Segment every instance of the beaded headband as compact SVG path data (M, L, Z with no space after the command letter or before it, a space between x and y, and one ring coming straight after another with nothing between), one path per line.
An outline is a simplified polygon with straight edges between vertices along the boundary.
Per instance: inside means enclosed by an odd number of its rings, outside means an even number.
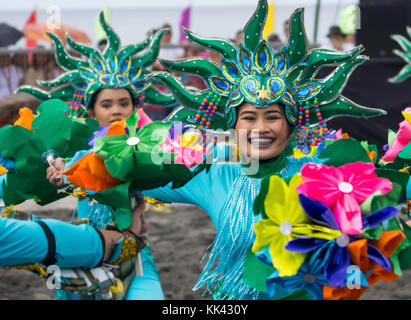
M361 106L340 95L355 67L364 62L368 58L360 54L364 47L359 46L347 52L342 52L325 49L315 49L308 51L308 44L303 21L303 8L296 9L291 16L289 25L290 33L288 45L275 52L262 37L268 6L266 0L260 0L256 10L244 29L242 43L238 46L231 41L226 39L201 37L184 28L187 37L192 41L210 50L214 50L223 56L220 67L210 59L198 57L174 61L160 60L165 67L172 71L195 74L203 78L208 88L200 91L185 87L179 80L169 73L155 73L149 76L160 80L166 84L175 97L189 112L181 108L173 114L173 120L181 120L206 129L226 129L234 126L236 122L236 107L246 101L260 109L277 102L284 104L286 116L291 125L299 128L300 136L308 137L311 131L325 134L325 121L337 116L370 117L385 114L384 110ZM325 79L315 79L319 68L329 65L337 66Z
M55 79L50 81L38 81L39 84L53 90L47 91L31 86L20 86L16 92L25 92L30 94L42 101L54 98L59 98L65 101L70 101L70 116L85 117L92 95L100 89L109 88L127 88L141 105L143 97L147 103L163 106L175 105L175 99L170 95L164 95L152 86L153 81L146 78L148 73L145 69L154 63L158 56L160 39L168 29L163 29L155 33L151 31L144 42L130 45L120 48L121 43L119 38L105 20L102 11L99 17L99 21L108 39L107 47L103 52L83 44L77 43L67 34L67 41L72 49L84 56L83 59L74 58L66 51L59 37L53 34L48 33L54 44L56 61L66 72ZM133 56L144 50L146 52L139 56Z

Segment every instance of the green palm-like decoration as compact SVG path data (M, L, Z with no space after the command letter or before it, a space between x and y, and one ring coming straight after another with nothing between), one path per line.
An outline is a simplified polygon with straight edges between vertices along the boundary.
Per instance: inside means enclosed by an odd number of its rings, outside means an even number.
M201 37L186 29L183 29L187 37L193 42L222 54L221 67L207 58L191 58L174 61L160 60L163 65L171 71L194 74L202 77L209 88L202 90L195 90L186 87L174 76L166 72L153 73L151 77L161 80L184 107L190 109L189 113L180 108L181 118L178 113L173 113L173 119L195 124L204 129L226 129L232 127L236 120L236 107L246 101L260 108L279 102L285 105L287 118L292 125L297 125L300 106L310 104L310 126L318 125L318 110L313 105L318 104L324 121L337 116L370 117L386 114L384 110L359 105L343 96L341 94L351 74L356 67L368 59L360 53L365 49L359 46L347 52L319 49L308 50L308 43L305 31L303 18L304 8L299 8L294 11L290 19L290 35L288 44L275 53L262 36L268 6L266 0L260 0L256 10L244 29L242 42L239 46L228 40L219 38ZM331 65L336 67L328 76L317 80L316 76L320 68ZM210 101L214 107L210 110ZM205 109L210 111L205 115Z
M400 70L398 74L392 77L387 80L392 83L399 83L404 81L411 76L411 43L405 36L397 34L398 35L391 35L391 38L397 42L400 46L403 51L396 49L393 50L393 53L397 55L403 59L407 64ZM411 37L411 27L407 26L406 30L409 37Z
M140 94L145 96L145 101L155 105L168 106L175 104L173 96L164 94L152 86L152 82L146 78L148 73L145 69L153 64L158 57L160 46L160 41L167 29L162 29L156 32L150 32L143 43L133 44L120 48L121 44L120 39L105 20L103 13L100 13L99 20L102 27L107 36L108 42L106 49L102 52L89 46L75 42L67 33L67 42L72 49L82 55L82 59L74 58L67 52L58 36L48 33L54 45L55 51L55 57L58 65L67 72L50 81L38 81L39 85L50 90L29 86L22 86L16 91L29 93L41 101L54 98L58 98L67 101L71 101L71 116L84 114L87 109L92 96L97 90L107 88L127 88L137 99Z

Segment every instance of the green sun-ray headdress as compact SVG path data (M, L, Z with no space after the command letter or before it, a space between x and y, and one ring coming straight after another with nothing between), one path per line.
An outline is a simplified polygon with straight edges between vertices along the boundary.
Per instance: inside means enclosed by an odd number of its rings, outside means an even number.
M407 64L400 70L398 74L393 77L388 79L389 82L394 83L399 83L404 81L411 76L411 43L406 37L402 35L397 34L395 35L391 35L391 38L397 42L400 46L403 51L396 49L393 50L393 53L397 55L403 59ZM407 26L406 30L409 37L411 37L411 27Z
M354 69L368 58L360 54L364 47L359 46L347 52L319 49L308 50L308 44L303 21L303 8L296 9L290 19L290 37L287 45L275 52L262 37L268 6L266 0L260 0L257 9L243 30L243 40L239 46L226 39L202 37L184 28L185 35L192 41L222 55L221 66L206 58L191 58L174 61L160 60L165 67L173 71L196 74L204 79L208 88L200 91L187 88L175 77L167 73L156 73L151 76L166 84L175 97L186 109L181 108L172 115L174 120L180 119L186 122L195 124L205 129L226 129L234 126L236 119L236 107L247 101L260 109L276 102L284 104L288 121L297 128L297 135L307 137L325 129L325 121L337 116L370 117L385 114L384 110L361 106L344 97L341 93ZM316 76L320 67L334 65L334 70L325 78L317 80Z
M16 92L25 92L30 94L42 101L54 98L59 98L65 101L70 101L70 115L84 117L92 96L97 90L107 88L127 88L139 104L145 102L156 105L167 106L175 104L174 96L163 94L152 85L154 80L147 79L148 73L145 69L153 64L158 57L160 40L167 29L162 29L156 32L150 32L145 40L141 43L128 45L122 48L119 37L105 20L103 12L101 12L99 18L100 23L107 37L108 43L103 53L94 48L75 42L67 33L67 44L75 51L82 55L81 59L70 56L59 37L51 33L47 33L53 42L55 50L55 57L58 65L67 72L50 81L38 81L39 85L52 90L45 90L31 86L20 86Z

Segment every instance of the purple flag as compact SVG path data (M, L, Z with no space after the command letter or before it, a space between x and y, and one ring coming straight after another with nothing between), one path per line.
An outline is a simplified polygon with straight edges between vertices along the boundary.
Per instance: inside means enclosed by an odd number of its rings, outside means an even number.
M181 28L182 27L189 28L190 26L190 16L191 6L187 6L189 7L185 8L183 12L182 12L179 29L180 29L180 38L179 42L180 44L184 42L186 39L186 37L184 33Z

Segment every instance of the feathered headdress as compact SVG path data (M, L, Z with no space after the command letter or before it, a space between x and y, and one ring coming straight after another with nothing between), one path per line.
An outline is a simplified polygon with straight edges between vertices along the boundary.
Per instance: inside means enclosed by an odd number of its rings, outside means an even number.
M341 52L325 49L314 49L309 51L303 20L303 8L296 9L291 16L289 25L290 33L288 44L275 53L270 46L262 37L268 6L266 0L260 0L257 9L243 30L243 42L238 46L231 41L219 38L208 38L199 36L184 28L185 35L192 41L210 50L216 51L223 56L220 67L210 59L198 57L174 61L160 60L165 67L172 71L195 74L203 78L208 88L200 91L185 87L179 80L169 73L156 73L151 75L166 84L177 100L191 112L180 107L170 118L195 124L204 129L224 129L233 127L236 121L236 107L247 101L260 109L277 102L284 105L287 118L290 124L297 127L297 135L309 141L311 137L325 135L325 121L337 116L370 117L385 114L384 110L361 106L341 95L342 91L355 67L367 60L367 57L360 55L364 47L359 46L347 52ZM337 66L325 79L317 79L316 75L320 67L332 65Z
M156 105L170 106L176 102L171 95L165 95L152 86L153 80L145 79L148 73L145 69L153 64L158 57L160 40L167 29L158 30L155 34L151 31L144 42L130 45L120 48L121 44L120 39L105 20L103 13L100 13L99 20L102 27L107 36L108 42L107 46L103 53L96 49L76 42L67 34L67 41L71 48L82 55L82 59L74 58L67 52L58 36L48 33L54 44L56 61L60 67L67 71L55 79L50 81L37 81L42 86L53 90L47 91L31 86L22 86L18 88L17 92L25 92L30 94L42 101L58 97L64 101L70 101L70 116L84 116L92 96L97 90L107 88L127 88L134 97L139 100L145 99L145 102ZM144 50L143 54L138 56L134 55Z

